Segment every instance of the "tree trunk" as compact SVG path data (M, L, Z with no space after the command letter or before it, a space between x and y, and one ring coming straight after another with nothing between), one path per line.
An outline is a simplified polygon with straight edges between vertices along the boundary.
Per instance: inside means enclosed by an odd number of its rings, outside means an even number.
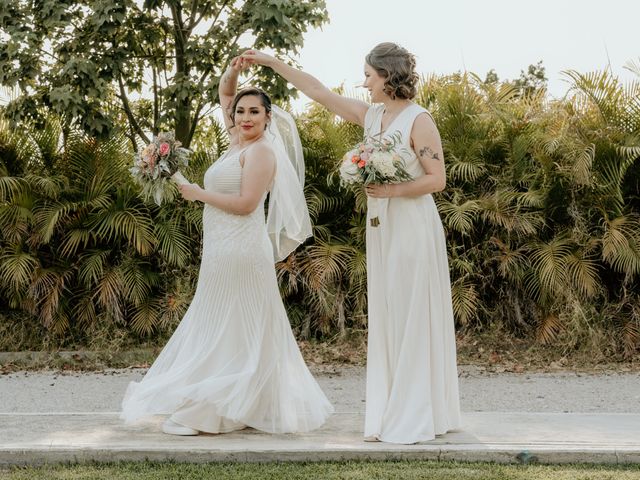
M175 138L180 141L185 148L189 148L190 140L191 123L190 110L190 103L188 101L182 102L176 107L175 120Z
M175 47L176 59L176 83L183 83L184 88L188 89L188 85L190 72L190 67L185 58L185 50L188 39L188 32L185 30L182 17L182 8L180 2L175 2L171 7L174 24ZM178 95L184 98L178 100L175 112L175 134L176 140L180 141L185 148L189 148L191 125L191 111L190 94L180 95L178 90Z

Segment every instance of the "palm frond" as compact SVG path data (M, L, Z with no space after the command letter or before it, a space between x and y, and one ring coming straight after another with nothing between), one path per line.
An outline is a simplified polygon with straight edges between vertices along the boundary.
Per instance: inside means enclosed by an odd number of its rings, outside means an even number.
M507 190L503 191L497 191L489 195L484 195L477 200L482 218L493 226L503 228L507 231L523 235L534 235L544 224L544 219L538 212L522 211L513 200L514 196L512 191Z
M33 213L29 206L25 206L23 201L11 204L0 205L0 227L1 229L0 238L4 237L9 243L18 244L28 233L30 225L33 219Z
M7 202L12 201L15 197L24 195L25 191L29 184L21 177L12 177L0 172L0 202Z
M23 251L17 246L12 249L7 249L1 253L0 260L0 279L4 285L9 285L13 290L18 290L29 286L36 270L40 263L38 258L28 253Z
M157 248L170 265L181 267L185 266L188 260L191 256L191 239L185 234L183 226L176 217L155 223L154 228L155 237L157 238Z
M299 274L298 257L302 254L298 253L287 256L287 258L280 262L276 263L276 273L278 281L282 294L285 296L296 294L301 286L301 279Z
M524 273L529 266L529 259L523 248L512 249L511 246L496 237L491 237L490 242L497 247L498 252L491 257L498 263L498 272L502 277L518 284L522 281Z
M579 292L588 298L594 297L601 289L596 261L586 257L582 251L577 251L567 257L568 277L575 290Z
M574 177L579 185L589 185L592 183L591 178L591 171L595 156L596 150L595 144L591 143L581 151L579 151L575 158L575 162L573 168Z
M624 66L624 68L630 71L640 77L640 59L636 60L631 60L627 62Z
M122 281L123 293L122 298L136 306L141 305L149 297L150 297L154 287L158 286L159 276L151 271L148 262L131 257L124 260L118 267Z
M586 99L588 103L596 107L603 120L606 122L616 121L619 117L619 106L622 93L619 87L619 81L607 70L584 74L574 71L566 71L562 73L569 78L572 88Z
M67 230L65 235L60 244L60 255L64 258L74 258L89 245L94 238L93 232L86 228L75 228Z
M619 272L624 273L630 278L632 278L640 273L640 230L637 226L640 221L639 215L631 215L622 216L609 221L605 222L605 231L602 238L602 256L604 261L610 264L613 269Z
M100 237L107 242L122 240L128 243L133 247L142 255L147 255L152 251L155 241L153 222L147 212L135 206L129 206L122 209L115 207L106 211L96 218L94 226L96 235Z
M475 200L467 200L461 203L456 203L444 201L437 202L440 211L443 216L443 222L447 228L465 235L470 235L473 230L473 225L476 218L476 214L480 208L479 202Z
M561 292L570 284L569 279L569 260L572 256L574 245L567 239L559 237L545 243L540 242L532 245L530 257L532 269L536 272L542 290L550 295L554 293Z
M79 258L78 273L78 279L85 288L90 290L94 286L96 285L103 276L108 266L108 262L109 258L112 253L108 250L99 250L85 253Z
M622 341L625 355L628 357L632 357L636 353L640 347L640 323L636 320L631 319L626 321L623 326L622 333Z
M537 327L536 332L536 337L539 342L543 344L550 344L554 342L560 333L564 330L564 326L561 320L557 315L550 314L542 318Z
M136 306L131 317L130 324L134 332L139 335L150 335L161 322L164 305L159 299L148 299L147 300Z
M367 263L365 251L360 250L354 250L348 262L346 271L349 287L348 292L349 300L352 302L355 312L361 314L365 311L367 304Z
M338 238L330 242L318 241L314 244L306 248L305 255L300 262L301 273L306 277L308 283L312 289L320 290L328 284L339 280L348 266L350 256L353 252L353 247L349 246L347 242L340 242Z
M94 297L102 308L118 321L122 321L124 317L124 313L122 309L122 297L124 293L124 287L121 273L117 268L111 267L106 270L101 278L97 281L93 290Z
M72 310L72 314L75 321L79 326L90 330L95 326L98 320L98 314L95 302L89 290L77 292L77 299Z
M471 182L475 182L487 173L487 169L483 160L478 157L474 157L462 159L457 157L455 154L447 155L447 172L452 181Z
M463 277L453 282L451 287L452 301L454 316L461 326L467 325L478 316L478 312L480 301L476 285L469 279Z
M63 333L69 325L69 319L61 305L64 300L64 294L68 286L72 274L72 270L58 270L41 268L36 270L31 284L29 288L29 295L34 301L37 307L39 319L45 327L59 334Z

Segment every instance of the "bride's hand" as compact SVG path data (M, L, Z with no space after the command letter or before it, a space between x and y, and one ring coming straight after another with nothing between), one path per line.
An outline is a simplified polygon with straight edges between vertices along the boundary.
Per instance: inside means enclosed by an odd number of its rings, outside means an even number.
M229 65L229 68L239 74L240 73L245 70L249 68L251 64L245 59L241 56L235 56L231 61Z
M198 184L189 183L189 184L180 185L179 188L180 192L184 199L189 201L193 201L198 200L200 192L203 190Z
M269 66L276 58L263 52L256 50L250 49L242 52L241 58L250 64L256 64L260 65Z

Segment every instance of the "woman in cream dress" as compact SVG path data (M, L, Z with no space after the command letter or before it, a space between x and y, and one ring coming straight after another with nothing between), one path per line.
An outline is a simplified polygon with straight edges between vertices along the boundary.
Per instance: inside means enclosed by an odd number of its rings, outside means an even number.
M333 409L306 366L293 336L277 284L274 261L283 259L311 234L311 226L302 190L303 177L294 168L286 151L288 145L301 154L297 132L291 119L271 105L269 97L260 89L246 89L236 94L237 76L245 66L241 59L235 59L221 80L220 97L222 106L229 115L224 118L231 133L231 147L205 172L204 189L195 184L181 185L180 190L185 199L204 202L202 259L196 292L188 310L172 336L141 382L130 384L122 404L122 418L129 423L152 414L170 415L162 428L166 434L195 435L200 432L225 433L249 426L270 433L305 432L321 426ZM285 121L280 125L293 140L293 145L278 144L283 135L270 126L276 114ZM264 201L270 190L269 215L265 224Z
M445 189L445 169L440 137L430 112L411 101L416 93L417 77L414 56L394 43L384 43L377 46L367 55L364 67L364 86L370 93L372 105L334 93L309 74L296 69L269 55L253 50L246 51L243 56L247 61L270 67L304 93L344 119L364 127L364 136L382 139L395 135L401 140L398 148L413 179L403 183L367 186L368 212L366 238L368 286L368 335L365 440L407 444L432 440L435 436L459 427L460 419L454 324L445 236L441 221L431 194Z

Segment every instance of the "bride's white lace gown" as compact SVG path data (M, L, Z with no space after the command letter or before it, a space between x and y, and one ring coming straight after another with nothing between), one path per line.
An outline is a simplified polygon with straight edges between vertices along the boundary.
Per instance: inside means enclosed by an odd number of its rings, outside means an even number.
M266 230L263 201L251 214L244 216L230 214L205 203L203 215L203 253L197 288L191 304L175 332L141 382L130 384L123 400L121 417L128 423L152 414L172 414L172 420L200 431L214 433L227 432L249 426L269 433L304 432L320 427L334 410L305 364L291 330L278 287L275 270L273 249ZM241 151L229 150L205 174L205 188L223 193L239 193L242 169L240 162Z
M365 437L374 437L387 442L407 444L431 440L437 435L459 427L460 423L455 338L449 273L444 231L433 197L429 194L413 198L401 197L386 199L369 198L367 228L368 316L368 340ZM400 112L384 133L380 131L384 104L371 107L365 116L365 135L385 138L399 133L401 140L400 150L409 173L416 179L425 173L410 144L410 136L415 117L427 111L415 103ZM379 216L379 227L371 226L370 217Z

